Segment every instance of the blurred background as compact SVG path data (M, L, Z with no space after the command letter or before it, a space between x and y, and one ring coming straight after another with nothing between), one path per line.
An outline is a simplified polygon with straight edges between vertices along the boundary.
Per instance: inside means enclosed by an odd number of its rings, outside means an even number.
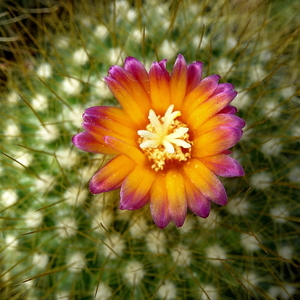
M299 257L300 249L300 183L300 97L299 79L300 65L300 5L298 0L276 1L198 0L158 1L83 1L2 1L0 7L0 151L0 299L48 299L140 299L211 299L300 299ZM81 130L82 112L90 106L108 105L113 106L118 104L102 80L111 65L122 65L126 56L133 56L142 61L148 70L153 61L167 58L170 71L178 52L183 54L189 64L195 60L204 62L204 75L221 74L221 82L231 82L239 93L233 103L239 109L238 113L247 123L242 140L233 148L233 156L240 161L247 174L242 178L222 179L229 196L229 203L223 207L214 206L208 219L202 219L189 212L183 227L177 228L171 224L161 231L154 225L148 207L137 211L120 211L118 191L93 196L88 189L88 181L97 169L108 161L109 157L81 152L72 145L70 138Z

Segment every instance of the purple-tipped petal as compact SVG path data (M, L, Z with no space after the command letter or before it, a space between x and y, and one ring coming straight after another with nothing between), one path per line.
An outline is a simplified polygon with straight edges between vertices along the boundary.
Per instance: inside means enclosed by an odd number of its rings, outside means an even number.
M170 86L169 82L170 80L170 76L166 69L162 67L163 61L159 63L154 62L151 67L149 74L150 84L150 94L152 103L152 107L155 112L159 115L163 115L171 103L171 99Z
M149 202L150 196L150 189L153 183L155 178L155 174L146 168L138 166L134 169L125 179L121 187L120 196L120 203L119 208L123 210L123 209L132 210L138 209L142 207ZM143 180L140 179L143 178Z
M123 132L120 131L120 135L116 129L118 129L116 127L114 132L110 129L94 123L87 122L83 122L82 125L85 130L92 136L101 143L106 144L107 144L104 139L104 137L109 135L111 137L119 139L128 144L135 147L136 146L136 142L130 136L130 135L135 137L134 133L131 130L131 134L124 132L128 135L124 137ZM120 127L122 127L121 124Z
M135 166L134 162L133 162L124 155L120 155L108 162L108 163L98 171L95 174L92 178L89 184L90 190L93 194L98 194L104 192L106 192L120 188L121 185L125 177L132 172Z
M236 114L237 112L237 111L236 107L229 105L228 105L219 112L221 114Z
M241 165L236 160L229 156L224 154L219 154L221 155L211 156L200 160L213 172L217 175L219 176L228 177L242 176L246 175Z
M119 82L123 85L125 89L133 95L133 97L142 98L143 100L143 105L145 105L148 101L148 106L150 105L149 90L145 90L143 86L141 85L140 81L127 70L123 68L116 66L114 66L110 68L109 72L109 76ZM143 74L140 75L143 76Z
M107 85L126 113L132 120L136 125L144 124L145 123L147 119L147 115L145 115L145 109L147 109L147 101L145 101L146 106L141 106L140 103L141 99L136 97L122 84L118 81L110 77L105 77L105 80ZM150 105L149 102L148 105Z
M205 133L194 140L193 150L192 155L195 157L201 158L215 155L219 154L235 145L240 139L243 133L239 128L229 127L224 126L217 128Z
M210 131L214 129L216 129L222 126L229 127L235 127L241 129L245 126L245 121L242 119L234 115L230 114L217 114L210 118L202 124L198 125L196 120L194 125L199 127L197 127L194 131L194 136L199 136Z
M187 64L185 59L183 55L179 54L177 57L176 61L175 61L171 75L171 76L175 73L182 73L183 68L184 69L187 69Z
M136 130L133 126L129 126L116 121L109 117L104 117L85 113L83 117L84 121L82 125L84 129L96 138L100 136L110 135L123 140L133 145L135 145L136 134ZM101 139L100 137L97 139Z
M109 68L108 76L116 80L117 81L122 82L122 84L123 84L125 80L125 82L134 80L135 82L135 78L131 75L132 74L123 68L119 66L113 66Z
M197 86L200 82L202 78L203 67L203 63L201 62L196 61L189 65L188 64L187 74L188 82L186 92L186 94L190 93L193 89L197 87Z
M237 92L232 90L233 91L229 91L222 93L216 94L194 109L188 117L186 121L190 124L191 128L197 128L212 117L213 116L220 112L224 108L233 100L236 95Z
M145 90L143 85L141 85L140 81L135 78L129 71L124 69L124 68L118 66L114 66L110 68L109 73L109 78L111 78L115 80L122 85L123 88L131 95L134 100L139 106L140 109L146 116L150 108L150 105L151 101L149 95L149 90Z
M196 159L190 159L184 166L184 170L185 174L191 181L197 189L199 189L204 196L205 197L219 205L225 205L227 202L227 197L226 192L224 187L220 181L213 172L208 169L200 160Z
M182 102L186 94L186 89L188 80L187 77L187 66L186 62L184 58L181 54L179 54L175 62L171 76L170 86L172 103L173 104L175 105L175 110L177 109L181 110Z
M150 195L150 209L152 217L155 223L159 228L163 228L165 227L170 223L171 219L169 211L169 206L166 189L166 182L164 174L158 173L156 178L151 188Z
M194 111L196 107L207 101L208 98L213 95L214 92L217 87L220 76L218 75L212 75L203 79L191 92L187 94L184 101L182 110L182 114L188 116Z
M187 203L184 185L184 181L183 177L178 170L174 170L172 169L167 171L166 178L166 184L167 196L169 207L169 213L171 218L174 222L177 227L181 227L185 220L187 209Z
M129 126L134 126L134 123L130 118L124 111L125 110L116 107L100 106L95 106L89 108L85 110L83 117L85 121L89 122L89 117L92 117L94 120L98 118L105 118L110 119L119 123L122 124Z
M234 86L232 84L228 83L222 83L218 85L214 93L214 95L225 92L234 90Z
M166 77L170 78L169 73L166 68L167 59L163 59L162 61L158 62L158 63L161 68L162 72L164 72L164 73Z
M186 196L188 204L189 209L197 215L203 218L205 218L209 216L211 205L210 200L205 197L201 192L201 191L196 188L190 181L190 180L186 178L185 180Z
M87 132L83 132L73 136L72 141L75 146L76 147L84 151L90 152L93 153L98 153L116 155L118 151L116 151L110 147L109 147L102 142L96 139L91 135Z
M136 59L132 57L128 57L125 59L124 68L124 69L128 71L134 76L136 80L138 80L141 85L143 86L144 90L148 93L150 93L149 76L149 75L144 66L141 62Z

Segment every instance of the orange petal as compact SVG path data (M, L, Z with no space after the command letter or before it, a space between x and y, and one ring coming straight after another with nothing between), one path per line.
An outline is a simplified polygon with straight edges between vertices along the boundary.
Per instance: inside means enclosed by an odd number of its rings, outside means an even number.
M153 63L150 69L149 75L150 83L150 94L152 103L152 107L156 114L163 116L165 112L171 103L170 82L170 76L166 69L165 65L165 61L159 62L161 63L155 62Z
M213 96L203 103L198 106L192 111L191 112L187 118L188 122L192 125L192 128L196 128L198 127L211 117L219 112L224 108L234 99L237 94L237 92L233 90L232 91L228 91L223 93L220 93L214 96Z
M149 92L144 89L139 80L138 81L132 73L127 70L121 67L117 66L114 66L110 68L109 73L109 77L112 78L118 82L121 83L124 88L131 94L133 98L140 107L140 109L146 116L151 107L150 106L151 104Z
M188 83L186 91L187 94L195 88L197 87L200 82L202 78L203 63L198 61L196 61L191 64L188 65L187 74L188 79Z
M169 206L169 212L172 219L177 227L181 227L184 223L187 211L187 201L185 196L184 181L182 176L178 170L172 170L172 169L167 172L166 179L166 183L167 195Z
M122 140L115 138L111 136L105 136L104 139L105 143L107 144L114 149L121 153L125 155L137 164L143 165L146 163L146 159L143 153L136 147L127 143Z
M99 140L103 140L103 137L108 135L122 140L129 144L137 146L137 132L133 128L119 123L111 119L105 118L94 118L93 116L89 116L88 118L84 115L85 122L82 123L83 128L90 134Z
M106 77L105 80L108 86L120 104L124 110L133 121L139 126L145 126L148 122L147 118L147 114L144 113L140 103L144 100L139 98L134 98L130 91L125 88L120 82L110 77Z
M184 164L184 171L186 175L191 181L195 186L196 188L200 190L202 194L210 200L220 205L225 205L227 202L227 196L224 187L220 181L202 162L197 159L191 159Z
M195 157L200 158L215 155L221 153L235 145L242 135L242 130L238 129L240 128L222 126L214 129L208 132L201 135L194 140L194 144L192 150L192 156Z
M185 178L185 185L186 197L190 210L200 217L205 218L209 215L210 211L211 203L210 205L210 200L203 195L200 190L196 188L194 184L187 178Z
M114 190L120 187L124 179L134 168L135 164L128 158L124 155L120 155L108 162L108 163L98 171L95 174L92 178L89 184L90 190L93 194L96 194L109 191Z
M128 114L125 113L123 109L115 107L103 106L95 106L89 108L85 110L84 114L84 118L87 118L86 122L87 120L88 122L88 117L93 117L94 121L97 118L105 118L110 119L121 124L125 125L129 127L133 127L136 125L135 124L128 115Z
M175 109L181 110L182 102L184 98L186 93L187 83L187 66L186 62L184 58L181 54L179 54L175 62L171 76L170 86L171 96L171 103L175 105Z
M198 128L192 132L194 132L194 136L199 136L216 128L223 126L236 127L242 129L245 125L245 121L238 117L234 115L230 114L216 114L216 115L212 117L205 122L199 126L197 120L193 122L193 127L197 127Z
M158 172L155 180L151 188L150 195L150 208L152 217L155 223L159 228L163 228L167 226L169 223L171 219L169 212L169 206L166 187L166 180L165 173L160 172L159 174Z
M196 88L195 88L188 94L186 96L183 103L182 112L183 115L187 116L191 115L191 114L198 105L206 101L214 92L218 84L218 80L220 79L220 75L212 75L202 79Z
M129 71L135 78L142 85L144 89L147 94L150 94L149 75L145 68L143 64L136 59L132 57L127 57L125 60L124 65L124 69Z
M107 135L111 135L117 138L122 139L131 144L136 146L136 140L137 134L134 127L134 123L122 109L111 107L97 106L86 109L83 115L84 124L83 125L87 132L76 135L73 139L74 145L85 151L108 154L118 154L118 152L105 144L103 137Z
M78 148L85 151L93 153L98 153L115 155L119 153L118 152L104 144L104 141L100 141L96 139L91 135L87 132L83 132L74 136L72 139L73 144Z
M121 187L120 198L120 203L119 208L122 209L133 210L138 209L142 207L149 202L150 196L149 192L155 178L155 175L153 171L148 169L142 166L137 166L125 179Z
M224 154L220 154L218 155L202 158L201 160L206 166L208 168L216 174L216 175L226 177L242 176L245 175L244 171L241 165L236 160L229 156Z

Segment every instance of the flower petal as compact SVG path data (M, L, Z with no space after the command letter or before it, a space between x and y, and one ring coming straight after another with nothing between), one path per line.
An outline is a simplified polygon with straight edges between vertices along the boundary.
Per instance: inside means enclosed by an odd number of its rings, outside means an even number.
M170 83L169 85L170 76L163 64L164 61L160 62L161 63L155 62L153 63L150 69L149 75L150 83L150 94L152 103L152 107L156 114L163 116L168 107L170 106L171 102Z
M172 169L167 172L166 179L166 185L167 195L169 206L169 212L172 219L177 227L181 227L184 223L187 211L187 201L185 196L184 181L182 176L177 169L176 171Z
M118 82L122 84L122 85L132 96L139 105L140 103L139 109L145 114L147 114L150 108L151 103L149 95L149 90L146 91L139 81L129 71L121 67L117 66L114 66L109 69L109 77L114 79ZM145 75L143 71L143 73L141 76Z
M149 192L155 178L155 175L153 171L148 169L141 166L137 166L125 179L121 187L120 196L120 203L119 208L123 210L123 209L132 210L138 209L142 207L149 202L150 196Z
M234 115L230 114L217 114L209 119L201 125L195 130L194 131L194 136L199 136L216 128L223 126L232 127L236 127L242 129L245 125L245 121L242 119Z
M205 165L208 168L214 173L219 176L228 177L240 176L244 176L246 174L245 173L242 167L236 160L229 156L224 154L219 154L219 155L202 158L201 160Z
M93 194L97 194L113 190L118 189L126 176L131 173L134 168L135 163L124 155L120 155L110 161L103 167L98 171L95 174L92 178L89 184L90 190Z
M131 119L124 111L125 110L116 107L100 106L95 106L89 108L85 110L84 115L84 117L88 118L89 117L93 117L94 120L98 118L107 118L117 122L121 124L126 125L129 127L133 127L136 125L135 124Z
M136 59L132 57L127 57L125 60L124 65L124 69L129 71L135 78L142 85L144 89L147 94L151 94L150 93L149 75L145 68L143 64Z
M92 135L109 135L126 140L129 143L134 144L136 143L137 133L135 129L131 126L127 124L121 123L119 121L115 120L108 115L105 116L101 115L97 115L90 109L86 110L83 116L84 123L82 124L85 129Z
M207 77L200 81L200 82L190 93L186 95L183 105L182 111L183 115L188 116L191 114L198 105L206 101L214 92L218 84L220 77L219 75L212 75Z
M176 60L172 71L170 85L171 94L171 98L172 104L174 104L176 109L181 109L183 99L184 99L186 93L187 81L187 66L186 62L184 58L181 54L179 54Z
M222 84L218 84L217 88L215 90L214 95L228 91L230 91L234 89L234 86L232 84L228 83L220 83Z
M106 143L111 147L121 153L125 155L137 164L144 165L146 161L146 159L144 155L138 148L127 143L122 140L116 138L111 136L105 136L104 139L105 143Z
M228 105L219 112L221 114L236 114L237 112L237 111L236 107L229 105Z
M104 140L103 143L96 139L91 135L87 132L83 132L73 136L72 141L75 146L81 150L93 153L98 153L115 155L119 153L118 152L104 144Z
M209 215L211 206L211 204L210 200L203 195L200 190L196 188L194 184L187 178L185 178L185 185L186 197L190 210L200 217L205 218Z
M125 142L133 146L137 145L135 139L129 138L120 134L119 132L113 131L104 127L100 126L97 124L90 123L86 122L83 122L82 125L85 130L96 139L100 141L101 143L105 143L104 140L104 136L108 136L108 135L122 140ZM115 130L119 129L117 128L119 127L111 127ZM132 136L136 136L133 133ZM128 134L129 133L125 131L125 133L127 133Z
M86 109L83 115L83 119L84 121L83 126L86 130L91 135L97 140L104 144L103 136L110 135L123 140L129 143L129 144L136 145L136 129L135 125L128 115L121 109L113 107L96 106Z
M201 161L197 159L189 159L184 166L184 171L186 175L191 181L195 186L196 188L200 190L202 194L210 200L220 205L225 205L227 202L227 196L224 187L220 181Z
M138 125L144 124L143 125L143 126L147 124L147 115L145 115L144 110L139 103L143 100L142 99L134 97L129 90L126 89L122 84L122 82L117 81L114 79L110 77L105 77L105 80L107 85L124 110L133 121Z
M152 217L155 223L159 228L163 228L167 226L171 220L171 219L169 211L169 206L166 188L166 180L165 173L157 173L157 176L151 188L150 195L150 208Z
M201 125L207 120L219 112L229 104L235 97L237 93L236 91L232 90L233 91L228 91L224 93L220 93L213 96L206 101L195 108L193 112L187 117L188 123L191 123L192 127L195 128L199 127Z
M196 61L189 65L188 64L187 74L188 82L186 92L186 94L190 93L193 89L197 87L200 82L202 78L202 74L203 64L204 63Z
M194 140L194 144L192 150L192 156L200 158L215 155L221 153L225 150L230 148L237 143L237 142L241 137L243 132L239 128L229 127L221 126L223 127L216 128L208 132L201 135Z

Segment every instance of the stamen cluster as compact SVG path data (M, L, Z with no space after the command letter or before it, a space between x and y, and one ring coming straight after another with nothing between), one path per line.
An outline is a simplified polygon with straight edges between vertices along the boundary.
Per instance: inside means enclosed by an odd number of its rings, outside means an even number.
M185 161L191 157L191 147L192 143L189 139L188 126L179 120L174 120L182 114L178 111L172 112L174 108L174 105L170 105L165 114L164 117L158 116L156 114L152 109L149 112L149 116L150 124L146 125L146 130L139 130L138 133L140 137L138 141L141 147L149 160L154 163L150 167L156 171L163 170L167 160L174 162L174 160L181 161Z

